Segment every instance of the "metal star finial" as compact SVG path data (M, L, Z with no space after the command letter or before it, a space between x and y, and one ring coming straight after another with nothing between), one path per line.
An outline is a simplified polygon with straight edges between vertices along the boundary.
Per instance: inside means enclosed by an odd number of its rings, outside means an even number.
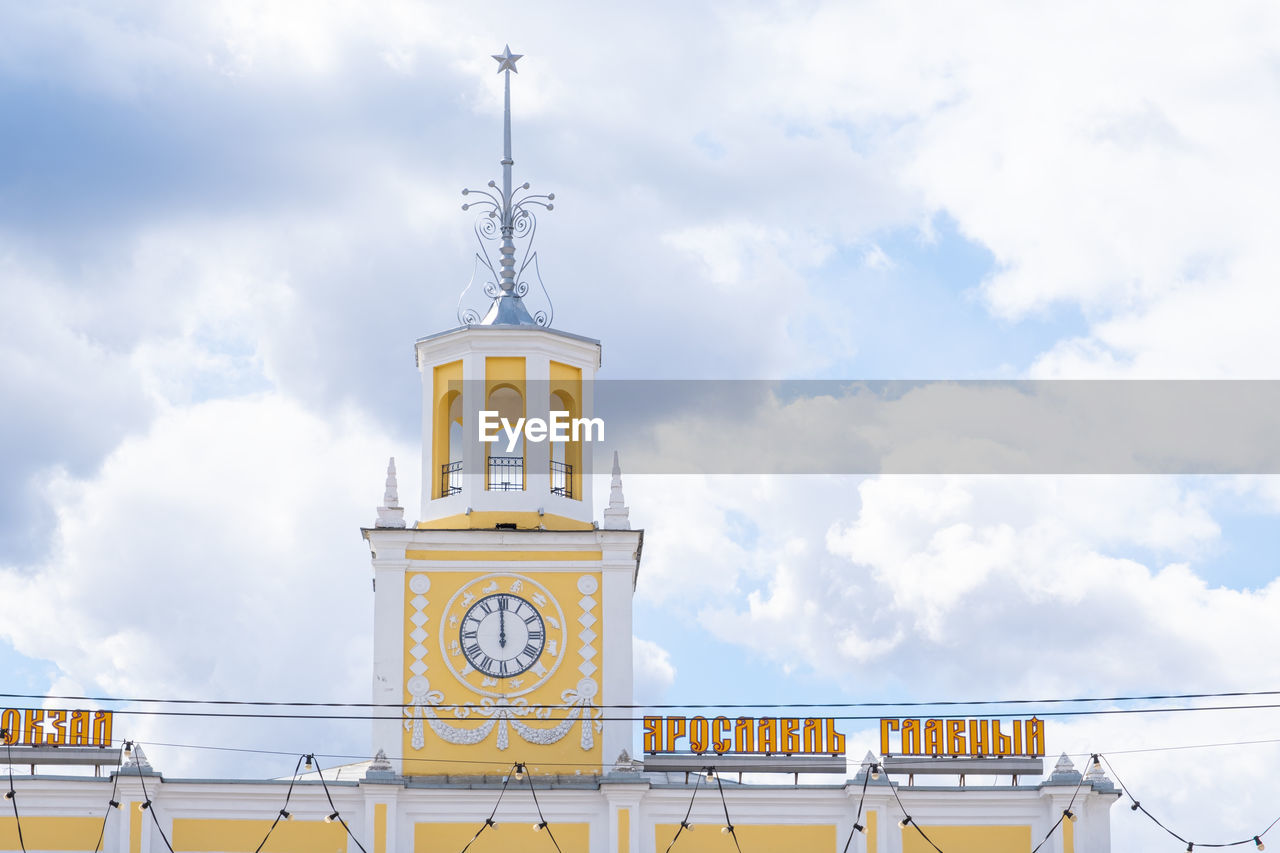
M498 73L508 70L518 73L516 62L524 56L520 54L512 54L508 45L505 45L503 54L491 55L499 64Z

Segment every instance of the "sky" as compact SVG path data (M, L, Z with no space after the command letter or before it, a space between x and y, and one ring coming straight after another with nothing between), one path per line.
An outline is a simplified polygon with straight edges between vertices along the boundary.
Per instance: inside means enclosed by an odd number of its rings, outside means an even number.
M1280 379L1276 140L1280 135L1280 9L1271 3L838 2L460 4L392 1L0 2L0 546L0 671L8 693L364 701L371 657L368 553L357 529L373 521L388 455L400 461L402 496L417 495L419 398L413 339L451 327L475 250L459 190L500 177L502 88L491 56L507 44L524 56L512 85L516 178L557 197L539 225L539 263L561 329L603 341L603 379ZM647 530L636 604L637 697L647 702L836 702L1103 696L1280 689L1279 481L1274 477L626 476L633 523ZM1049 752L1105 751L1145 804L1197 841L1238 840L1270 823L1280 791L1275 743L1171 751L1166 748L1279 737L1275 710L1052 719ZM168 776L285 775L292 760L162 744L364 754L369 738L361 722L297 727L133 718L127 724ZM1117 850L1169 849L1149 823L1117 805L1112 830ZM851 753L876 746L870 725L849 722Z

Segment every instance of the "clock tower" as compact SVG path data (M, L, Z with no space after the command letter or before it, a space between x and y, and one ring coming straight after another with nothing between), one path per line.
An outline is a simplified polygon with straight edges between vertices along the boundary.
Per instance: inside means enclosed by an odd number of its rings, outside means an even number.
M604 428L593 416L592 384L600 364L600 342L551 328L551 305L531 311L525 300L535 280L545 297L532 244L536 208L552 210L554 195L529 194L529 184L512 187L510 78L519 57L508 50L495 57L505 78L503 181L469 191L463 209L478 209L476 267L489 302L484 312L460 306L459 327L417 340L416 359L422 382L422 520L407 526L399 501L393 461L375 526L362 531L371 548L375 589L373 702L381 707L373 724L373 752L383 751L404 776L503 773L515 762L541 774L600 773L631 745L631 723L609 719L607 708L632 702L631 608L643 533L629 528L615 456L611 501L601 526L593 520L591 447ZM387 713L387 706L404 706L399 717Z

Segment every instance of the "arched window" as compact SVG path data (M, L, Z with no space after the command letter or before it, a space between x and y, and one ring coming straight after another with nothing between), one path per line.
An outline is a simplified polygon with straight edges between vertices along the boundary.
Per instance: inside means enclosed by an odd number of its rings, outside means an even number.
M487 445L487 489L502 491L524 489L524 441L522 432L517 435L514 445L509 445L510 439L505 430L500 430L497 441ZM514 426L525 415L523 398L515 387L508 385L498 385L490 391L486 405L487 410L496 412L499 418Z

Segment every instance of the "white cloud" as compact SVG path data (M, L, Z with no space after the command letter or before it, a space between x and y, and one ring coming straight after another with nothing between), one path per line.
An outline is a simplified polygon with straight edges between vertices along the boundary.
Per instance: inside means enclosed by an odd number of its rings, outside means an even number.
M637 704L660 703L676 679L676 669L672 663L669 652L657 643L638 638L633 638L634 699Z
M46 562L0 569L6 592L0 605L2 632L20 653L57 662L56 685L84 684L110 695L202 698L359 699L367 693L370 605L368 555L356 528L370 521L381 494L383 465L398 446L356 415L322 419L282 397L260 396L165 411L147 433L127 440L109 456L97 475L82 479L62 476L47 495L59 513L56 542ZM187 719L118 719L120 735L150 741L209 744L259 742L263 729L246 722L206 721L197 735ZM363 724L326 724L295 730L294 739L329 737L347 748L364 749ZM229 772L231 758L150 753L172 774L220 765ZM413 465L402 465L402 492L413 494Z

